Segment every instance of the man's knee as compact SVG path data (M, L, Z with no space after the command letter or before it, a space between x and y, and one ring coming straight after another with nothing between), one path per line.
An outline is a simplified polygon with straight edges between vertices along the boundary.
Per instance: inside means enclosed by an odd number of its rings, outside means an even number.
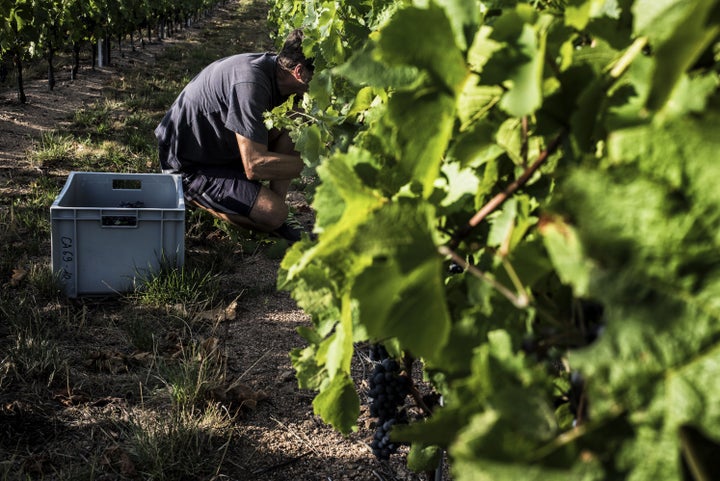
M263 187L260 192L250 213L250 218L254 221L264 226L269 230L273 230L281 225L287 218L289 210L283 199L275 193L268 189Z

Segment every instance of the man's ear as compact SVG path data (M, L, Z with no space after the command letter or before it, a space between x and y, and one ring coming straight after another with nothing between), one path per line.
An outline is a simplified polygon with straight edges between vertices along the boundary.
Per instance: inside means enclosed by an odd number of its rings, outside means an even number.
M302 64L298 64L293 68L292 73L293 75L296 80L303 84L307 84L308 83L304 78L304 74L303 70L304 68Z

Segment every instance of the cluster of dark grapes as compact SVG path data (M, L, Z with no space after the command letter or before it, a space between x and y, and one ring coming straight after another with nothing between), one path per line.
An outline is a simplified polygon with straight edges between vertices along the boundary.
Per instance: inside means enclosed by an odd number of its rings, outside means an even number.
M407 413L402 408L406 397L409 393L410 381L409 377L401 373L401 366L396 360L390 357L384 347L378 344L374 344L370 346L369 358L376 363L370 377L370 415L377 419L375 432L371 447L374 454L378 459L386 460L397 451L399 444L390 440L390 432L395 425L407 423Z

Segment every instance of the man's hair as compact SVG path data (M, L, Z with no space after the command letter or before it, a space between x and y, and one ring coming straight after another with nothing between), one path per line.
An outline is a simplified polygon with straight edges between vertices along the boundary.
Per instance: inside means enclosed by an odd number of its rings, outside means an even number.
M312 72L314 69L313 60L305 57L302 48L302 41L304 37L303 31L300 29L295 29L288 35L278 56L278 63L285 68L292 70L296 65L300 64L306 67Z

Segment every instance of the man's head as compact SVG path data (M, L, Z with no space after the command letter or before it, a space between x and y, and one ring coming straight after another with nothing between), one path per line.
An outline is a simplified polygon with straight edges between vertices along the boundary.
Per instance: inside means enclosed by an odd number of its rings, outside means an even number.
M304 37L302 30L296 29L291 32L286 39L282 48L278 56L278 63L281 68L289 73L297 83L297 92L290 93L300 93L307 90L307 85L312 78L314 67L312 59L305 58L302 48L302 41Z

